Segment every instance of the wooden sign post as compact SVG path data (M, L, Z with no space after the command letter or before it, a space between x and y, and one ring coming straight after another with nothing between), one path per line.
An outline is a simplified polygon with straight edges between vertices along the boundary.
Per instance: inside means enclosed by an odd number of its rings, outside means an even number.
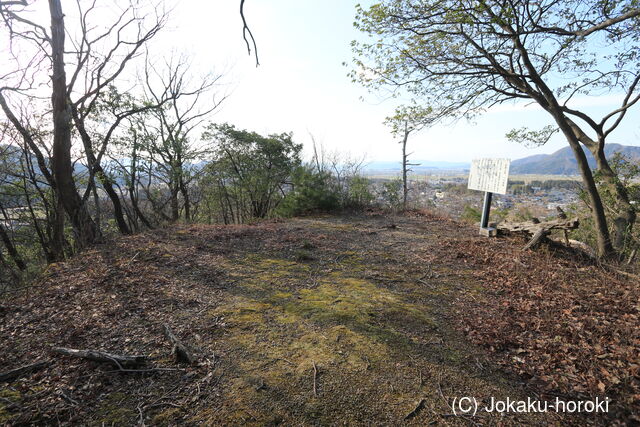
M468 188L473 190L484 191L485 195L480 226L480 234L488 236L495 236L496 232L495 228L489 227L489 218L493 193L502 194L506 194L510 164L510 159L499 159L486 158L482 159L475 159L472 161L469 176Z

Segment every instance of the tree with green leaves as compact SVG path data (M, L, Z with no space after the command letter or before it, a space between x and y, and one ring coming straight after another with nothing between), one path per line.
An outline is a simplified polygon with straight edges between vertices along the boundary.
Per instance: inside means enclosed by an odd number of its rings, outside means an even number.
M640 99L638 84L640 80L640 39L638 29L640 11L635 0L605 1L565 0L543 0L535 2L521 0L479 1L387 0L366 8L358 7L355 26L372 37L369 41L353 43L355 68L352 72L353 79L374 90L386 88L411 95L418 105L426 105L433 111L431 118L471 117L497 104L512 101L534 102L548 113L553 125L540 131L517 130L511 133L512 139L544 143L557 129L563 134L574 153L589 199L597 236L597 251L602 256L611 256L623 247L636 218L626 190L609 164L604 152L606 141ZM601 197L581 146L586 147L595 157L599 174L615 196L613 227L611 236ZM600 118L580 109L580 96L618 93L621 103Z
M213 147L213 160L207 167L204 178L212 188L217 188L217 195L224 213L225 222L243 222L252 218L265 218L279 205L285 194L284 188L295 170L301 164L300 153L303 145L293 142L291 133L273 134L265 137L257 133L238 129L228 124L209 124L203 134L203 140L210 141Z

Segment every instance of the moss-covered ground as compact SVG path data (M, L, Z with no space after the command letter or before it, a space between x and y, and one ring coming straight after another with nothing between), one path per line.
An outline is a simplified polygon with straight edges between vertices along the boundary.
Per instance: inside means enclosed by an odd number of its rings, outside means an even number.
M451 308L457 298L481 294L484 289L467 274L469 268L454 253L448 261L433 255L443 238L457 232L476 240L475 231L435 217L392 217L373 215L307 218L245 226L214 227L185 225L129 237L86 253L71 262L51 267L46 278L21 304L20 309L4 313L1 337L13 343L2 366L13 366L37 358L53 358L52 368L15 382L0 384L0 423L123 425L502 425L561 423L555 416L515 415L504 417L481 413L474 417L454 417L451 405L455 397L472 396L481 401L493 397L525 398L530 395L515 378L507 376L489 362L482 351L468 343L453 326ZM100 348L115 353L151 355L154 366L173 367L180 371L120 373L91 362L50 356L50 345L78 348ZM179 366L170 357L170 347L160 332L162 323L168 323L180 337L198 350L198 366Z

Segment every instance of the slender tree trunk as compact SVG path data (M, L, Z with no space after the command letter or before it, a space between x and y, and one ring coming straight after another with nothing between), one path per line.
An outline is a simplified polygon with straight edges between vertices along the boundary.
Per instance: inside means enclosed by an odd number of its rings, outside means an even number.
M23 259L15 247L4 227L0 223L0 239L4 244L7 249L7 251L17 267L22 271L26 270L26 265Z
M528 94L543 108L550 113L564 135L572 150L576 159L581 176L591 203L591 207L597 239L597 251L599 256L609 258L615 256L609 233L603 204L601 199L593 176L588 164L586 156L580 145L580 139L577 132L582 132L570 119L566 117L552 91L546 84L529 58L529 54L516 33L513 33L512 38L515 47L521 55L529 75L528 79L533 82L541 94L535 94L527 82L516 81L512 82ZM506 31L512 31L509 27Z
M53 175L56 183L56 195L59 200L57 216L58 221L64 222L64 213L58 209L62 206L69 216L76 234L76 245L81 248L101 240L99 231L94 223L77 191L73 177L73 168L71 160L71 115L70 106L66 91L66 76L64 66L64 48L65 36L64 17L61 6L60 0L49 0L51 19L51 39L53 70L52 81L52 111L54 124L52 158Z
M172 185L170 197L171 219L172 222L177 222L179 218L180 214L179 213L179 202L178 198L179 190L176 185Z
M65 209L63 204L59 195L55 193L55 204L52 221L51 232L51 243L52 253L56 261L64 260L65 256L65 251L66 241L64 233L65 213Z
M153 229L155 228L142 212L138 204L138 194L137 190L138 182L138 139L137 134L134 130L133 139L133 148L131 156L131 160L130 183L128 189L129 195L133 209L137 216L143 224L145 226L149 229Z
M144 226L151 230L155 228L142 212L138 204L137 196L136 196L134 187L130 186L128 190L132 205L134 211Z
M191 203L190 198L188 193L188 189L181 174L179 180L179 185L180 193L182 194L184 202L184 209L185 219L188 223L191 219Z
M102 167L98 162L95 156L90 135L86 130L83 122L79 115L77 110L74 106L70 106L74 121L82 139L88 163L93 179L97 176L104 189L112 203L114 210L114 217L119 230L121 234L128 235L132 234L131 230L126 221L124 215L121 201L110 180ZM89 184L95 186L95 181Z
M0 266L4 266L4 271L8 271L15 284L19 283L20 279L19 275L17 274L11 266L5 259L1 251L0 252ZM2 277L0 275L0 284L5 283L7 283L7 282L1 281ZM11 283L12 282L8 282L10 285Z
M95 209L95 220L96 226L100 231L101 229L101 212L100 199L98 193L98 189L95 183L96 182L91 183L91 184L93 188L92 189L94 199Z
M407 210L408 188L407 176L408 162L408 156L406 150L408 138L410 132L408 128L408 122L405 122L404 136L402 142L402 169L403 191L403 210Z
M574 132L561 113L550 111L566 138L574 154L585 187L590 200L593 220L596 231L597 243L597 251L600 256L607 258L611 257L615 255L615 251L612 245L608 228L603 204L598 191L593 175L589 166L587 158Z
M626 238L631 231L636 219L636 214L634 208L630 202L627 190L619 180L616 174L611 168L604 153L604 143L600 141L596 149L591 151L595 158L598 170L603 180L605 185L614 196L615 200L614 210L616 214L613 220L614 231L613 232L613 247L618 251L623 251L626 242Z

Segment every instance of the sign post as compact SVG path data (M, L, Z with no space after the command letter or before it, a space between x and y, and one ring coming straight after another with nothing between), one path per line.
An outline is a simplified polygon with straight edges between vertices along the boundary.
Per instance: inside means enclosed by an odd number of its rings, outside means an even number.
M485 158L483 159L474 159L472 162L469 177L468 188L473 190L484 191L485 193L483 208L480 226L480 234L488 236L496 236L496 230L489 226L489 217L493 193L502 194L506 194L510 164L510 159L499 159Z
M493 193L491 192L485 192L482 214L481 219L481 224L479 228L484 229L488 228L488 224L490 212L492 197Z

